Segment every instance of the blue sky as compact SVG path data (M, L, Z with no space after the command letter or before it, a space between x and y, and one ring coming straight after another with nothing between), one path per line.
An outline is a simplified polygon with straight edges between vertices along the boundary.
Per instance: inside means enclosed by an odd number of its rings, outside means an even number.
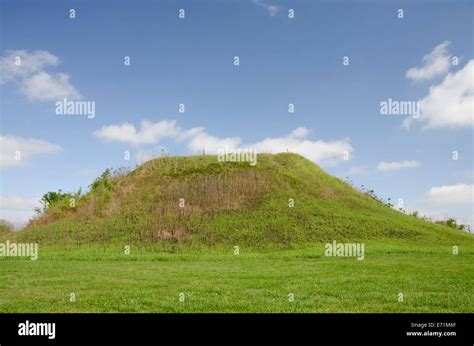
M18 223L32 215L31 209L37 199L47 191L84 189L107 167L133 166L163 148L174 154L193 154L205 147L207 153L228 145L254 147L259 151L278 151L282 148L301 153L334 175L351 178L358 187L363 184L384 198L402 198L406 209L416 209L433 216L453 216L472 223L473 209L473 122L472 115L474 62L473 1L282 1L264 0L218 1L47 1L1 0L1 166L0 216ZM380 103L389 99L421 103L421 116L407 125L408 115L381 115ZM59 115L55 113L55 101L64 99L95 102L96 114L92 120L83 115ZM131 161L125 161L123 152L131 151ZM233 66L233 56L240 57L240 66ZM124 56L130 56L131 66L124 66ZM20 161L12 159L18 149L22 154ZM288 9L295 9L295 18L288 18ZM185 19L178 18L179 9L185 9ZM178 113L179 103L185 104L185 113ZM295 113L288 113L289 103L295 104ZM14 66L15 57L21 57L22 65ZM350 153L348 161L343 159L343 150ZM343 56L349 57L349 65L343 65ZM458 161L452 158L453 150L459 153ZM398 9L403 9L404 18L398 18ZM76 17L71 19L69 10L74 8Z

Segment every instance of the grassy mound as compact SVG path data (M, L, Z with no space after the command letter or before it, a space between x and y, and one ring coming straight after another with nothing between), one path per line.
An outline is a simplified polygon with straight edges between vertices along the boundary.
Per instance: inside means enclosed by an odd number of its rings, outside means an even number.
M296 154L261 154L255 167L245 163L219 162L216 156L164 157L147 162L131 172L127 172L96 180L90 192L77 198L74 207L63 203L48 208L42 216L14 236L17 241L56 245L127 243L165 247L176 246L188 247L242 245L254 248L290 248L296 244L332 241L355 241L393 239L411 242L418 241L445 244L472 240L473 236L458 230L424 221L398 212L340 180L326 173L315 164Z

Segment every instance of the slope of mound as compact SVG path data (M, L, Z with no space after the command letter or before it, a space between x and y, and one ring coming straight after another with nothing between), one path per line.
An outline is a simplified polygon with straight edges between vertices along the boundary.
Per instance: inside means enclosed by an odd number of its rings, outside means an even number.
M36 241L45 244L74 244L124 242L145 244L172 243L212 246L216 245L239 244L255 247L277 246L284 247L300 243L330 241L348 241L393 238L409 241L425 241L450 244L454 241L473 240L471 235L440 225L430 223L396 211L338 179L326 173L313 163L296 154L260 154L257 165L252 166L247 163L218 162L217 156L165 157L147 162L130 173L117 175L99 183L88 193L77 199L74 207L67 205L54 206L47 209L44 214L15 236L18 241Z

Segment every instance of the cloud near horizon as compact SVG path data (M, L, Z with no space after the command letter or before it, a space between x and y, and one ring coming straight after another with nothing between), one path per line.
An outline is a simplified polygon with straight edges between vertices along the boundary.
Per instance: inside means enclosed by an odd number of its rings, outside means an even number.
M411 168L415 168L420 166L421 164L420 162L413 160L407 161L409 160L404 160L406 161L396 162L387 162L381 161L377 166L377 170L381 172Z
M119 142L137 146L155 144L166 138L170 138L176 141L185 143L188 150L192 153L199 153L204 151L209 154L215 154L221 149L235 150L239 148L251 148L260 153L271 153L292 152L300 154L318 164L333 165L343 161L344 154L350 155L354 150L350 143L350 139L346 138L331 141L315 140L308 139L309 131L306 127L298 127L288 134L280 137L268 137L258 142L245 144L240 137L230 137L222 138L211 135L202 126L189 129L182 129L176 125L176 121L163 120L156 123L147 120L143 120L138 130L132 123L126 123L104 126L94 132L95 136L107 142ZM141 151L142 158L151 158L152 154Z
M0 170L11 167L24 165L23 164L28 160L37 155L54 154L63 150L60 146L39 139L31 138L25 138L8 135L0 135ZM20 160L15 157L17 152L20 152Z
M0 218L8 221L13 224L16 228L20 228L24 226L33 215L34 208L40 208L42 205L39 197L8 196L0 196Z
M41 207L40 198L38 197L31 197L9 196L0 196L0 209L3 209L19 211L30 211L37 207Z
M474 204L474 184L456 184L454 185L436 186L431 188L424 196L424 201L430 204L439 205L449 205Z

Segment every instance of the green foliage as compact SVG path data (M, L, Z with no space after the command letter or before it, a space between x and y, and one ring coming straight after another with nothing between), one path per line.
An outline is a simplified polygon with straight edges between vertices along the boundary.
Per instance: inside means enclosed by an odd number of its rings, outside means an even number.
M56 204L61 200L62 196L61 190L57 191L59 192L48 192L45 194L43 196L41 200L43 203L45 208L54 206Z
M96 213L101 214L104 210L109 202L111 200L114 188L114 183L112 179L112 170L108 168L90 185L90 189L91 197L96 201L95 209Z
M41 202L43 205L43 210L36 208L35 211L39 214L47 210L56 209L56 212L63 209L71 208L72 203L73 199L75 205L75 200L80 196L80 189L77 194L67 193L62 193L62 190L58 190L58 192L48 192L41 197Z
M93 183L90 186L91 192L96 193L101 193L104 191L111 191L113 188L113 184L111 180L111 169L107 168L99 177L95 179Z

